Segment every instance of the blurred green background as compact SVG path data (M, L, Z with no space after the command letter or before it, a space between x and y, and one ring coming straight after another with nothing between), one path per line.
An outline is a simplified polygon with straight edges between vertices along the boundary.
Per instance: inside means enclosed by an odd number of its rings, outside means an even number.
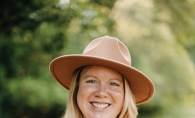
M85 47L92 39L106 35L117 37L127 45L130 51L132 58L132 66L142 71L151 78L155 85L155 94L152 100L146 104L138 106L139 114L138 118L195 118L195 25L195 0L107 0L109 1L101 0L33 0L29 1L23 0L8 0L10 1L3 0L0 5L0 118L57 118L61 117L66 107L66 103L68 92L56 83L49 71L49 64L51 60L60 55L76 53L81 53Z

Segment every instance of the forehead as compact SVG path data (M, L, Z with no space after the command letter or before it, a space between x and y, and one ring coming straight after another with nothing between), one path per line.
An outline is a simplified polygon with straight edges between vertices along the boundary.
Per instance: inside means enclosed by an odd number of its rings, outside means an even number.
M119 73L116 71L112 69L100 66L87 66L85 67L84 67L81 73L81 77L84 76L91 76L100 77L104 77L116 79L122 80L123 76Z

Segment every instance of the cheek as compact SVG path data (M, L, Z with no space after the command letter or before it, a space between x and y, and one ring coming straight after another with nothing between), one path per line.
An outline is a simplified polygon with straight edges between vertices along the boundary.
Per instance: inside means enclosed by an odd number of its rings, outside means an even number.
M112 97L117 104L119 107L120 105L120 109L123 105L124 101L124 90L122 89L117 89L119 90L112 91Z
M89 87L88 86L80 85L78 90L77 99L78 104L80 100L81 101L83 102L83 101L88 99L93 92L94 91L93 88Z
M84 99L86 95L87 96L86 92L84 92L84 90L81 86L78 90L77 99L77 101L79 104L82 99L83 101L83 97Z
M120 99L124 98L124 90L121 88L116 88L118 89L114 89L109 92L113 93L111 94L117 98L121 98Z
M117 98L118 96L118 100L121 107L123 106L125 97L124 91L122 91L118 94Z
M85 115L89 112L88 108L90 95L91 96L92 95L94 90L92 88L84 86L80 85L82 86L79 86L77 97L77 102L78 106L84 116Z
M83 109L84 105L85 107L84 103L86 102L84 102L86 98L87 95L85 91L84 93L84 88L83 90L81 86L78 90L77 97L77 102L79 109L83 112L84 107Z

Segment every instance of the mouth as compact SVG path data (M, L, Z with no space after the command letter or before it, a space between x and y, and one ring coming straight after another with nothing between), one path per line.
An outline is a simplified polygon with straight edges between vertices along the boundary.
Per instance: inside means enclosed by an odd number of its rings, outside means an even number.
M102 103L97 103L91 102L92 105L97 108L104 109L108 107L109 105L110 107L110 104Z

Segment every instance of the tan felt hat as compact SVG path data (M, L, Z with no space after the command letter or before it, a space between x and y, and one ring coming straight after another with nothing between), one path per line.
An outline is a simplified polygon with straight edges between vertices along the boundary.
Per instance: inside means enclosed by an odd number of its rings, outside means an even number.
M105 36L95 39L89 43L82 54L77 54L65 55L55 58L50 64L50 70L53 76L57 82L67 89L69 89L72 78L74 73L76 69L83 66L90 65L102 66L107 67L119 72L120 73L128 80L131 90L136 100L136 104L142 104L150 100L152 97L154 93L154 86L150 79L144 74L140 71L131 66L131 57L128 49L121 41L116 38L107 36Z

